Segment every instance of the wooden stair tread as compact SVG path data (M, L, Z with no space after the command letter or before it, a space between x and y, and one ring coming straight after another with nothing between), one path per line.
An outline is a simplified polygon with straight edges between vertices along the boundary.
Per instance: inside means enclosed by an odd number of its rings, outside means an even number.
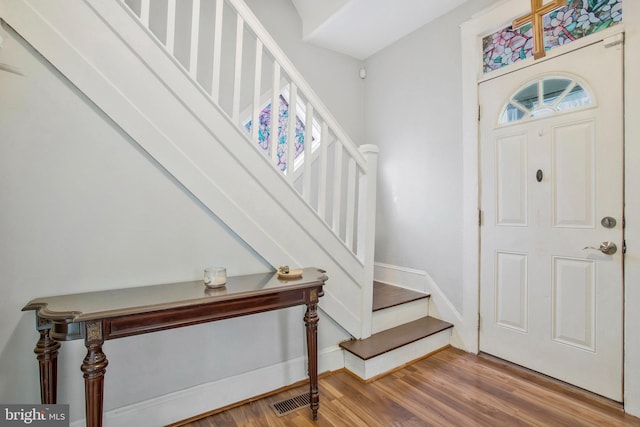
M453 324L428 316L378 333L366 339L362 340L351 340L340 343L340 347L348 351L363 360L367 360L429 336L453 327Z
M375 281L373 282L373 311L376 311L414 301L429 298L429 294L419 292Z

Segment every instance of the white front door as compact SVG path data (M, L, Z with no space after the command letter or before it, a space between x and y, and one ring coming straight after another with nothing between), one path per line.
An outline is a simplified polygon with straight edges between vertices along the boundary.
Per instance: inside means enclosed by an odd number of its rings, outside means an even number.
M622 45L607 48L601 42L483 83L479 90L482 115L480 126L481 233L480 350L618 401L622 401L623 320L623 175ZM586 106L578 88L590 94L592 103ZM598 250L606 241L618 246L615 254L609 246ZM500 117L514 120L500 124ZM510 101L508 111L500 116Z

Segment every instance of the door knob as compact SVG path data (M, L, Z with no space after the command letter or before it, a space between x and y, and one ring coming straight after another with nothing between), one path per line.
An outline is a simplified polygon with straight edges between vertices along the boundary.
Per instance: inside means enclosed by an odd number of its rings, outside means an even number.
M598 248L594 247L586 247L582 249L585 250L590 249L594 250L598 250L605 254L610 255L614 255L617 251L617 247L615 243L608 241L604 241L606 242L602 242Z

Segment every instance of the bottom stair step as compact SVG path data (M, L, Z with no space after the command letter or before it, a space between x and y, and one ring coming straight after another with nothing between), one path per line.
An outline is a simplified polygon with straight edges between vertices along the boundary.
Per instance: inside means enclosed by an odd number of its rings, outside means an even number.
M345 369L366 382L374 381L390 373L403 366L410 364L450 345L450 341L452 324L428 316L375 334L365 340L354 340L341 343L340 346L344 349Z
M408 344L453 327L453 324L428 316L411 322L377 333L366 339L362 340L353 340L342 342L339 346L363 360L368 360Z

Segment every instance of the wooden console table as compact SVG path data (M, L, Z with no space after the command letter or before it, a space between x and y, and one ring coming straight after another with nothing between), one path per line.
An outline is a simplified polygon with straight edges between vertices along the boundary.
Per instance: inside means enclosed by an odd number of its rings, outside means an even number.
M56 404L57 384L57 360L60 341L84 339L87 352L81 367L85 381L86 424L90 426L102 426L104 378L108 361L102 347L105 340L113 339L252 314L306 304L305 318L310 386L310 403L313 419L317 419L319 400L317 372L317 303L323 292L324 282L328 279L324 271L316 268L305 268L300 279L283 281L274 273L229 277L225 287L214 289L205 288L202 281L197 281L49 297L33 299L22 310L36 310L36 326L40 336L35 348L40 372L41 400L43 404Z

